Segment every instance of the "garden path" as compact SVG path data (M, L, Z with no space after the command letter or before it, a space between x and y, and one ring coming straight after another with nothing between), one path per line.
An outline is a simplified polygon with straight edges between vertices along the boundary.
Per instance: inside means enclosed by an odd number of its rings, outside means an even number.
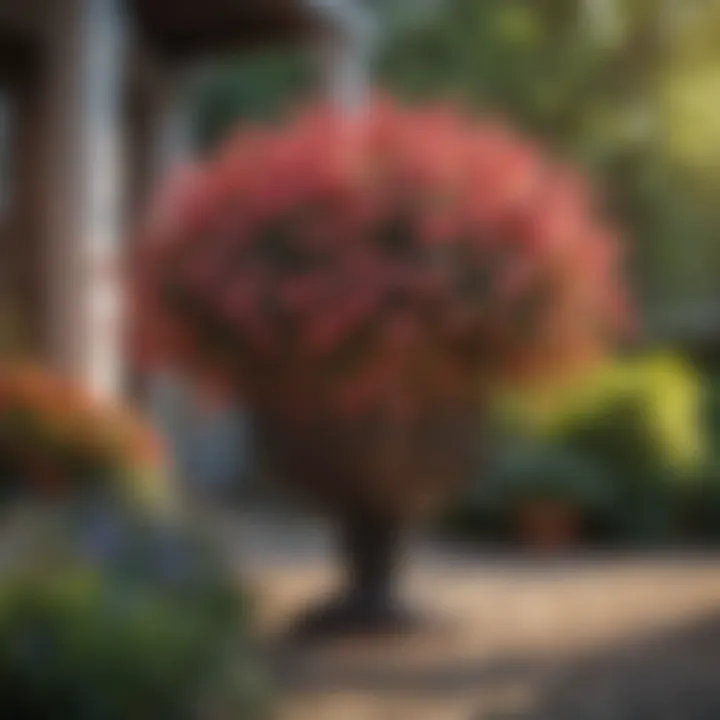
M334 586L334 574L328 538L319 527L297 520L247 513L219 525L257 596L260 625L280 677L281 705L277 720L494 720L516 718L535 720L713 720L720 718L720 554L669 552L640 555L587 554L575 557L547 558L462 550L432 542L415 542L408 569L407 594L448 622L411 638L346 640L312 647L293 647L283 639L283 629L296 612Z

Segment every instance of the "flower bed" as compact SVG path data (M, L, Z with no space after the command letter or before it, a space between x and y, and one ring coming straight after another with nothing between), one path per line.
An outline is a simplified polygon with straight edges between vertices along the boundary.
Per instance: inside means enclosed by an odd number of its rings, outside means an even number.
M5 499L27 496L61 499L85 492L105 491L133 500L157 498L165 492L162 469L162 451L158 441L149 428L130 412L99 401L82 388L35 368L24 365L13 364L0 367L0 488Z

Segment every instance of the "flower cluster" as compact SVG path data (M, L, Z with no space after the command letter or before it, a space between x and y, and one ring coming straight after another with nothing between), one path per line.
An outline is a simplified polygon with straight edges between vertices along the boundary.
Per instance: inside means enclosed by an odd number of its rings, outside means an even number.
M142 233L134 271L134 342L145 360L171 362L257 402L302 413L320 407L348 418L381 410L403 414L453 398L486 392L505 382L537 377L603 353L625 323L625 306L617 270L617 244L612 230L599 219L594 197L576 172L543 158L536 148L497 123L474 121L446 108L405 109L385 100L374 102L364 117L348 120L327 109L308 112L281 128L242 130L214 157L176 174L159 199Z
M146 499L159 493L147 484L160 483L162 455L159 443L149 429L126 410L107 406L97 401L82 389L28 365L12 364L0 366L0 486L4 495L26 494L43 497L64 498L86 490L112 489L129 498Z

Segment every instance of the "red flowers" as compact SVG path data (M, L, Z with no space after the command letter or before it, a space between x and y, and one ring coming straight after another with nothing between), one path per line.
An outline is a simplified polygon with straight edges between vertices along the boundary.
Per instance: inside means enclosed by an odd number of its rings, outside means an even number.
M600 222L591 195L577 177L543 159L534 147L497 125L475 123L451 111L416 111L379 101L363 119L351 123L326 110L307 114L282 129L239 133L217 157L185 173L170 189L145 231L136 266L136 333L142 348L153 348L154 359L183 365L198 377L223 375L256 402L282 405L284 397L312 397L312 402L339 411L360 413L441 400L449 393L468 393L530 373L535 376L602 351L620 329L617 308L623 305L612 232Z

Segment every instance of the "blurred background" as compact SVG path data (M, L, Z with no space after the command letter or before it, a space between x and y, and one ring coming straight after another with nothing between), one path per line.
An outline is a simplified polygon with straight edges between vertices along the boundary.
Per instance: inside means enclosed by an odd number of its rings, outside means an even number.
M0 450L24 446L23 464L2 460L4 603L1 608L0 686L18 688L0 709L9 720L55 716L35 698L40 689L70 719L280 717L381 718L720 718L720 193L720 2L714 0L163 0L0 0L0 351L8 363L0 388ZM131 365L122 338L123 274L137 228L159 179L192 158L207 156L240 125L275 124L309 101L328 98L349 113L360 112L374 88L411 103L448 99L481 116L496 115L588 172L621 230L638 327L630 347L570 387L537 389L502 398L494 409L476 479L430 531L413 541L413 592L452 617L460 633L395 642L377 665L377 639L320 651L279 648L274 638L293 612L334 583L326 527L304 515L256 469L249 409L216 404L172 372L142 375ZM65 428L80 403L117 440L116 406L132 404L145 433L157 430L167 449L165 461L139 462L135 443L115 445L101 472L114 480L131 464L133 486L163 497L160 522L87 508L46 511L49 486L72 498L79 470L63 456L62 474L26 460L76 443L72 432L50 440L49 413ZM166 519L177 497L190 502L192 519ZM55 530L67 538L62 563L47 554ZM220 637L241 626L230 650ZM20 502L17 487L25 483L33 491Z

